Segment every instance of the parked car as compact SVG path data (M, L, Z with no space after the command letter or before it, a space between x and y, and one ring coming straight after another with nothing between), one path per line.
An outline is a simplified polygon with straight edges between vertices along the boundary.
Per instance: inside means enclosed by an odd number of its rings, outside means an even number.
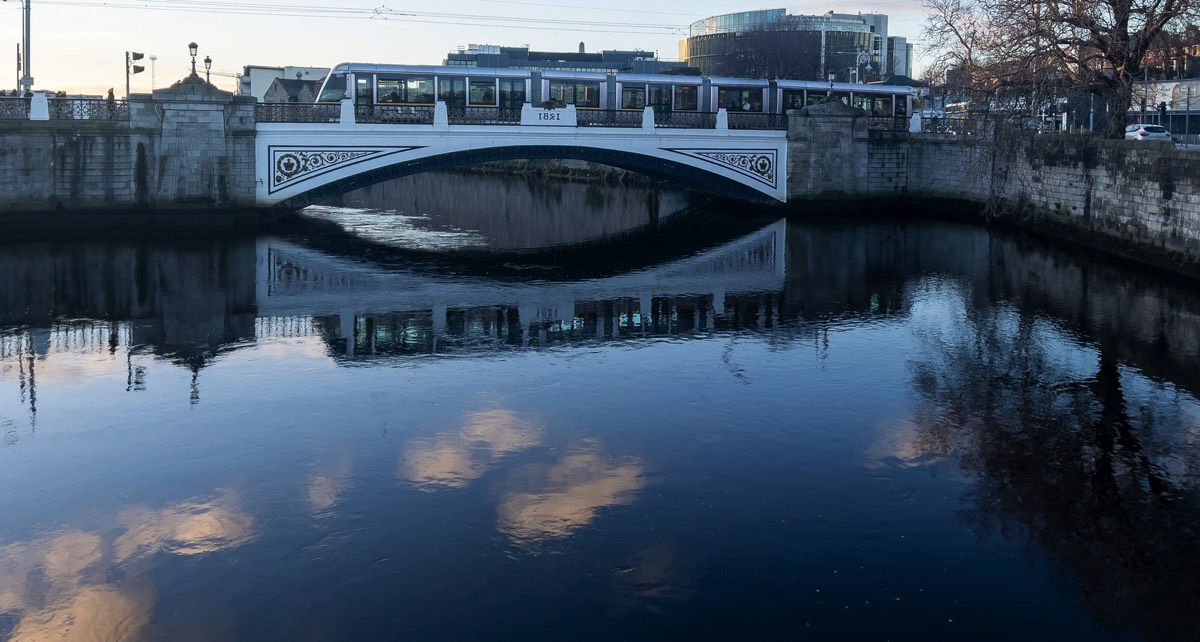
M1125 131L1125 139L1142 141L1147 140L1172 140L1170 132L1165 128L1159 125L1139 123L1128 125Z

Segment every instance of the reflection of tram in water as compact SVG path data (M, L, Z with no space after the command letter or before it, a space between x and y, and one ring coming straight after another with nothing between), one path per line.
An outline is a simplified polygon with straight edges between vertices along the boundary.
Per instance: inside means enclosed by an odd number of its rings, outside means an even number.
M351 63L334 66L319 93L317 103L338 103L346 92L347 79L353 78L353 95L357 106L429 107L441 100L449 108L481 107L519 110L524 103L561 107L572 105L581 110L640 111L649 106L657 113L680 112L713 113L724 107L728 112L765 113L779 114L823 101L832 92L833 97L877 116L908 116L911 112L912 93L909 87L786 80L764 80L660 74L656 75L579 71L441 66L380 65Z

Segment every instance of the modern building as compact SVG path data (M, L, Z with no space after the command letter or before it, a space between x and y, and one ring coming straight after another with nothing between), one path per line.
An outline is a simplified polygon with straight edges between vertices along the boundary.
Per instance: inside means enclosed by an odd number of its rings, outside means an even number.
M913 45L909 44L905 37L894 36L887 38L888 44L887 50L888 54L887 62L884 70L887 75L913 76Z
M865 82L870 77L882 76L889 71L886 67L890 58L887 15L878 14L842 14L831 12L821 15L801 15L779 8L720 15L693 22L688 37L680 42L680 58L705 75L810 80L828 80L831 76L839 82Z
M519 68L537 70L556 70L645 73L678 73L686 70L687 65L681 61L660 60L656 53L642 50L606 50L596 53L587 53L582 41L577 52L557 52L533 51L527 46L516 47L470 44L447 54L444 64L450 66L485 67L496 68Z

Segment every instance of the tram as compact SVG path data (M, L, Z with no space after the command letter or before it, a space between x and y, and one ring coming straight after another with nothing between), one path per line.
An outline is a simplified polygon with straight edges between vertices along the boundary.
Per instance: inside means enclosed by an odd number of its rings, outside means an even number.
M649 106L657 113L676 112L715 112L722 108L730 112L767 113L777 114L818 103L830 95L876 116L902 117L911 114L913 95L910 87L789 80L765 80L661 74L637 74L558 70L344 63L333 67L316 98L317 103L337 103L346 95L348 80L353 79L352 94L357 105L430 106L440 100L449 108L476 107L520 109L523 103L560 107L573 104L578 110L640 111Z

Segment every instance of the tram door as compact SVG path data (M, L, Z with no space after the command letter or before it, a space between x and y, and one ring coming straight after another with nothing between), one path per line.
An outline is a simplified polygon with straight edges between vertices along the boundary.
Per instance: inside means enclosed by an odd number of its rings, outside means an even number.
M438 95L438 99L446 104L447 108L460 108L466 106L466 78L462 77L440 77L438 80L439 86Z
M526 100L527 102L525 80L522 78L499 78L499 107L507 109L521 109Z
M370 106L374 103L373 88L373 83L374 75L355 75L355 105Z

